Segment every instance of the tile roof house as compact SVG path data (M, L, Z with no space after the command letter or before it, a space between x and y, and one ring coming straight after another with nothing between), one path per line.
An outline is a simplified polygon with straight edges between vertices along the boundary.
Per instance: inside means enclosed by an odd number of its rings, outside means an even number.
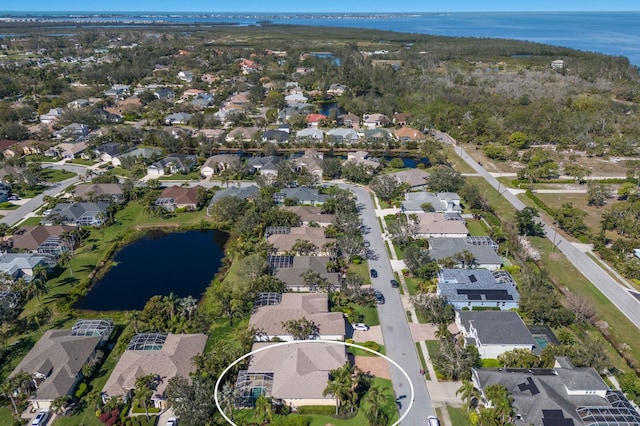
M14 235L10 237L10 244L15 249L22 250L33 253L52 253L59 254L72 249L73 242L59 238L63 234L76 229L74 226L56 225L47 226L39 225L37 226L23 227L17 231Z
M442 192L444 193L420 192L409 192L405 194L405 199L402 203L402 207L405 212L423 212L422 204L430 204L434 211L443 213L446 212L461 212L462 210L460 197L457 193Z
M44 225L65 224L79 226L91 226L98 227L104 224L108 215L109 204L105 203L82 202L80 203L59 203L52 209L50 214L43 218L41 222Z
M365 114L363 117L363 127L370 129L374 129L379 127L383 127L388 125L392 122L386 115L378 113L372 114Z
M426 180L431 174L427 172L418 168L413 168L399 171L394 173L390 173L389 176L394 178L397 182L406 184L413 190L424 188L426 185Z
M418 228L414 236L416 238L465 238L468 234L468 230L464 222L460 220L448 220L444 214L440 213L423 212L421 213L412 213L417 216L418 222Z
M184 210L187 211L196 211L198 204L198 192L201 187L199 186L186 188L174 185L166 188L162 191L155 204L163 208L168 211Z
M293 337L283 328L283 322L290 320L296 320L304 317L318 325L319 335L309 336L309 340L326 340L343 341L346 331L346 320L343 312L329 312L329 299L327 293L283 293L280 297L280 302L275 304L261 306L257 303L248 323L261 331L255 336L255 341L269 341L274 338L278 338L284 341L294 341ZM260 295L256 301L259 303Z
M101 336L72 336L71 330L47 330L34 346L12 372L11 377L23 371L33 376L38 385L35 393L30 400L36 409L45 409L49 407L54 399L60 396L71 395L82 376L81 369L94 355L96 349L101 341Z
M73 188L73 197L79 201L89 201L94 202L98 201L108 203L112 202L115 203L121 203L125 201L124 193L120 184L106 183L104 184L80 184Z
M275 202L280 205L284 205L285 200L288 199L296 200L298 204L304 205L319 206L323 205L329 197L328 195L320 194L317 188L297 187L295 188L283 188L273 196Z
M335 222L336 216L333 214L322 213L322 208L314 206L284 206L283 209L294 213L300 217L300 225L304 226L308 226L311 224L316 224L320 226L325 227Z
M147 174L153 176L163 176L167 171L171 174L182 173L187 174L193 170L197 163L197 155L171 154L147 167Z
M224 139L228 142L233 142L234 140L245 141L250 141L258 133L260 129L256 127L236 127L230 131Z
M310 127L316 127L316 128L322 123L326 122L328 118L326 115L322 114L314 113L309 113L311 114L307 114L306 118L307 126Z
M347 361L347 355L344 346L318 343L291 343L258 352L251 359L248 369L240 372L238 383L250 383L254 375L260 376L267 372L272 379L271 385L266 390L266 396L282 400L284 404L293 408L309 405L336 406L336 399L330 395L323 396L323 392L327 385L330 371L344 366ZM251 350L256 351L274 343L255 343ZM240 394L251 393L252 389L245 386Z
M403 127L396 130L395 135L398 140L402 142L409 141L425 141L426 137L423 132L412 128L407 127Z
M201 167L201 174L206 177L210 177L215 174L219 174L225 170L234 162L240 160L240 156L235 154L220 154L209 157Z
M44 254L22 253L0 253L0 272L5 274L13 279L14 282L21 278L28 283L33 279L34 271L38 266L43 266L49 268L52 266L50 257L49 257Z
M45 152L45 156L54 157L60 157L66 159L72 159L76 158L84 152L87 148L86 142L82 141L73 143L64 142L50 148Z
M158 376L160 381L155 390L151 400L156 408L166 408L166 397L165 392L169 379L176 376L181 376L190 381L190 374L196 369L191 359L204 351L207 339L206 334L140 334L133 337L127 349L122 355L102 390L104 400L114 396L122 396L127 400L135 387L136 378L151 374Z
M284 283L285 283L290 291L303 291L316 292L321 289L311 288L305 284L303 279L302 274L310 270L319 274L322 278L326 279L331 287L332 291L340 288L340 277L338 273L334 272L327 272L327 263L333 259L328 256L287 256L285 260L280 256L277 264L271 260L272 258L268 257L267 261L273 265L274 275Z
M295 167L296 171L300 171L305 168L311 175L315 176L318 182L322 181L323 170L324 168L324 162L323 155L317 151L313 150L306 150L303 156L292 158L290 163Z
M267 241L273 248L275 254L289 254L298 240L306 241L315 246L314 255L328 255L327 250L323 247L325 244L334 242L335 238L326 238L324 234L324 228L318 227L292 227L288 229L289 233L277 234L269 234L267 231Z
M502 259L496 252L498 245L488 237L466 237L464 238L428 238L429 246L430 247L428 251L431 258L437 261L441 261L447 258L455 258L457 254L467 251L473 255L473 265L464 265L463 260L459 260L458 267L474 267L487 269L493 271L501 268L503 262Z
M518 309L519 304L519 294L516 289L515 283L506 272L500 271L507 275L508 279L498 276L486 269L443 269L438 273L437 294L446 297L449 303L459 310L465 308L472 309L476 307L498 307L502 310Z
M500 354L518 349L533 351L537 348L537 344L533 336L523 321L517 313L512 311L456 311L455 321L465 340L465 345L471 345L477 348L481 358L496 359Z
M337 120L337 124L344 127L348 128L352 128L356 130L360 130L360 117L352 113L342 114L338 115Z
M624 425L628 426L640 424L640 415L621 391L611 389L603 380L594 368L576 368L566 357L556 357L554 369L518 369L514 368L492 369L472 369L472 379L475 386L480 390L482 401L486 404L488 400L485 391L488 386L496 384L505 387L513 400L512 404L517 417L516 425L568 426L595 425Z

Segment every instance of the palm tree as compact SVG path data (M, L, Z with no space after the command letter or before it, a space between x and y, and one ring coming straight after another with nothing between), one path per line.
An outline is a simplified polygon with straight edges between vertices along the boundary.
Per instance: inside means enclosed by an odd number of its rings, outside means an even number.
M233 404L236 394L234 386L228 383L225 383L222 388L220 398L221 396L221 404L223 408L224 413L232 420L234 420Z
M156 380L153 374L142 376L136 378L135 385L134 393L137 403L143 405L147 421L149 421L148 403L153 395Z
M69 269L70 273L70 275L73 275L73 270L71 264L72 253L70 251L66 251L62 253L61 253L58 259L59 265L62 265L61 266L66 263Z
M451 337L451 333L449 332L447 324L442 323L438 325L438 328L434 334L437 339L442 340L448 339L447 340Z
M476 404L480 396L480 392L476 389L471 381L467 380L463 380L461 387L456 391L456 395L460 395L460 396L465 403L469 412Z
M48 278L48 272L47 268L43 265L41 264L36 265L33 270L33 275L32 275L34 279L40 279L46 282Z
M180 300L172 291L169 295L163 298L164 305L164 309L170 320L173 321L176 315L176 312L178 308Z
M33 278L30 282L26 283L26 293L29 298L34 296L34 294L37 299L40 306L41 304L40 294L43 293L45 294L48 293L48 288L46 282L39 278Z
M52 411L57 415L63 412L64 411L64 407L70 402L71 398L69 395L63 395L57 397L52 401L51 406Z
M18 409L16 403L14 394L17 389L16 381L14 377L10 377L5 380L0 387L0 394L10 399L12 404L15 415L18 415Z
M257 416L258 422L259 424L263 424L266 420L269 424L272 420L273 416L271 400L263 395L260 395L257 399L255 403L255 408L254 415Z
M365 411L365 416L368 421L370 426L385 426L388 422L388 415L381 409L386 397L383 392L388 390L388 388L371 387L368 392L364 400L369 404Z
M197 308L197 301L193 296L188 296L179 300L179 304L181 313L189 321L193 319L193 316Z

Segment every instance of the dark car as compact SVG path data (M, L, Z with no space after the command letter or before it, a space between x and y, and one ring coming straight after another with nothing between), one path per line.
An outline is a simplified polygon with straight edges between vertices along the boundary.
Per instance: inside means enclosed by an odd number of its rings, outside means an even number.
M371 269L370 272L371 277L373 278L377 278L378 274L376 270L375 269Z
M385 299L383 294L379 293L376 293L376 300L377 304L383 304L385 303Z
M399 282L394 279L393 279L390 281L392 288L398 288L399 286Z

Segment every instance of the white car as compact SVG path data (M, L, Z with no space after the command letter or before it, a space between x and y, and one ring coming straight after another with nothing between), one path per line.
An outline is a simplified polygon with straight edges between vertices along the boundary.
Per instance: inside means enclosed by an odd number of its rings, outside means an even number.
M170 418L169 418L166 423L166 426L177 426L177 419L174 417Z
M433 416L428 416L427 421L428 419L428 426L440 426L440 423L437 417Z
M363 323L357 323L352 325L354 330L363 331L367 331L369 330L369 326Z
M30 426L41 426L45 424L49 416L49 410L40 410L32 422Z

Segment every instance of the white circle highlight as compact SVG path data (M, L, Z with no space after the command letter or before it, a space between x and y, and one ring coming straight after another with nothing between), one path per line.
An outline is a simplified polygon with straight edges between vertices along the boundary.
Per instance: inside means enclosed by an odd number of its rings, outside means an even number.
M354 343L349 343L341 341L317 340L296 340L289 342L281 342L277 343L257 349L246 354L236 360L227 367L220 375L216 382L214 392L214 400L218 410L230 425L237 426L224 412L220 405L218 397L219 387L223 378L231 368L240 362L256 353L280 346L303 343L332 344L338 344L347 347L355 347L377 355L385 359L397 368L405 377L409 384L411 393L410 398L410 402L405 412L392 426L399 425L401 421L405 418L413 406L414 400L414 386L407 372L396 362L390 358L376 351Z

